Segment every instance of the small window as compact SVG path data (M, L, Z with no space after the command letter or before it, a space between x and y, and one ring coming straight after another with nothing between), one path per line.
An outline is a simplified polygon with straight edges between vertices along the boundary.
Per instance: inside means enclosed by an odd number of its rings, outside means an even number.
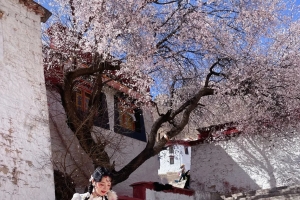
M104 93L101 93L101 98L99 107L98 111L94 120L94 125L100 127L107 129L109 129L110 128L109 123L108 109L107 105L106 96Z
M142 110L138 108L129 102L126 102L126 97L122 96L123 95L119 95L114 97L114 105L115 111L114 118L115 122L114 129L115 132L138 140L146 142L146 134L145 130L143 114Z
M172 146L169 147L169 152L170 154L174 154L174 147Z
M133 109L124 109L123 107L119 106L118 111L119 109L119 118L120 126L126 129L133 131L135 131L135 122L136 120L134 115L135 113Z
M188 147L185 147L185 154L188 155L189 154Z
M90 94L84 91L81 90L76 92L76 107L78 111L80 111L84 113L88 111L88 106L90 98Z
M94 125L102 128L109 129L109 120L107 106L106 97L104 93L101 93L101 100L99 108L94 119ZM89 103L91 96L89 92L84 90L78 90L76 93L76 106L78 114L81 119L84 119L88 114L88 109Z
M174 164L174 156L170 156L170 164Z

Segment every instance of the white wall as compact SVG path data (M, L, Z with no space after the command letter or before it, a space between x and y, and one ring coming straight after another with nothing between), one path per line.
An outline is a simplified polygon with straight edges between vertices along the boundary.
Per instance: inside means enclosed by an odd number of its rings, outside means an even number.
M173 193L159 192L152 190L146 189L146 200L163 200L193 200L195 199L194 196L190 196L186 195Z
M300 136L296 133L287 133L285 137L275 136L271 138L265 138L257 136L242 136L231 139L230 141L211 144L203 144L192 147L191 182L191 188L196 190L213 192L217 191L223 193L229 192L234 193L242 191L271 188L281 186L300 184Z
M190 169L191 159L191 147L187 147L188 149L188 153L190 154L185 154L185 146L177 144L179 145L173 145L174 149L174 158L174 164L170 164L170 157L169 148L166 150L161 151L159 155L160 165L160 167L158 171L158 174L166 174L169 172L178 172L180 171L180 167L183 163L185 165L185 169L188 170Z
M51 135L53 143L53 156L54 166L61 169L66 166L67 173L72 173L72 177L77 184L77 191L80 192L88 185L88 181L93 170L92 162L91 161L79 145L77 140L71 130L67 127L66 120L62 105L60 104L58 95L48 90L48 98L50 109L50 113ZM115 91L110 89L105 88L104 91L108 105L109 120L110 126L110 130L103 129L95 126L95 132L101 132L101 136L96 134L94 136L106 137L110 144L106 150L111 157L111 164L114 160L116 170L118 170L130 161L145 147L146 143L138 140L114 133L114 97ZM160 180L157 173L159 166L159 162L156 156L148 160L134 172L130 176L127 180L114 186L113 190L116 191L118 195L123 195L132 196L133 189L130 185L137 182L146 181L152 181L156 182ZM149 132L153 121L150 111L143 110L146 133ZM81 171L73 171L79 167L84 169ZM68 147L68 153L66 150Z
M3 63L3 54L4 56L3 47L3 24L1 18L2 18L4 13L2 13L4 12L0 10L0 61L1 65L5 65Z
M40 16L30 11L17 0L0 0L0 9L3 13L0 23L0 105L0 144L1 148L0 161L0 193L1 199L47 199L51 200L55 199L54 190L53 170L50 161L51 151L47 103L43 70L41 38Z
M67 125L66 121L66 117L61 103L59 95L55 92L48 90L47 93L49 109L49 117L51 138L52 150L52 162L55 170L59 170L62 172L67 172L73 178L76 183L76 186L79 192L83 192L94 169L91 163L92 162L80 146L78 141L74 134Z
M181 194L174 193L162 191L158 192L153 190L147 189L146 190L146 200L208 200L213 199L211 194L208 192L194 192L196 193L192 196L185 195Z
M133 189L130 185L137 182L146 181L151 181L156 182L160 180L158 176L157 171L159 167L159 162L156 156L154 156L141 165L137 170L132 173L128 179L121 183L120 183L113 188L119 195L123 195L132 196ZM121 147L121 152L114 151L115 155L113 156L112 160L114 160L116 164L116 170L118 170L130 161L142 151L146 145L146 142L144 142L124 136L118 134L115 135L119 137L120 144L119 142L119 147ZM149 132L153 122L151 111L143 108L143 113L145 126L146 136ZM106 90L106 95L108 106L109 113L113 113L114 92L111 90ZM110 126L112 130L114 121L114 115L110 115Z

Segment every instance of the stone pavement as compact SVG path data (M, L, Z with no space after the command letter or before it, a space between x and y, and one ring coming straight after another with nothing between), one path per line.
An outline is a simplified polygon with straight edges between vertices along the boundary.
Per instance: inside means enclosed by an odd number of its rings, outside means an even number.
M294 186L290 186L278 187L270 189L264 189L253 191L228 195L223 195L222 194L221 199L226 200L300 200L300 185L296 185Z
M213 200L266 200L300 200L300 185L295 185L293 186L287 186L279 187L268 189L264 189L253 191L240 193L225 195L221 195L220 198L214 197ZM174 186L174 187L183 188L185 183L185 181L178 182L179 176L178 178L178 173L169 173L164 175L160 175L162 181L165 185L167 183Z
M161 179L161 182L165 184L167 183L175 187L182 188L184 188L185 182L187 181L183 180L179 182L178 183L179 178L178 173L174 172L176 173L169 172L171 173L163 174L164 175L159 175Z

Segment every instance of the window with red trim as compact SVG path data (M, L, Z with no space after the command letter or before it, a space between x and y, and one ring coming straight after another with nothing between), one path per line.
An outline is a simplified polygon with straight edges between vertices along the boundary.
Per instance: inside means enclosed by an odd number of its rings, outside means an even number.
M94 125L98 127L103 127L101 128L109 129L109 119L108 114L106 97L104 93L101 93L101 99L100 106L96 115L94 118ZM82 120L88 115L88 107L91 96L91 95L88 91L84 90L77 90L76 93L75 97L76 99L76 105L77 111Z
M135 131L135 121L136 121L135 117L135 113L133 109L124 107L120 104L118 104L119 116L119 125L124 128L133 131Z
M114 129L115 132L141 141L145 141L146 143L146 136L145 131L143 114L142 110L138 108L129 102L125 102L126 97L125 97L121 95L116 95L114 99L115 116L114 119L115 122Z
M88 106L91 94L83 90L81 90L76 92L76 106L77 110L83 112L87 112L88 110Z

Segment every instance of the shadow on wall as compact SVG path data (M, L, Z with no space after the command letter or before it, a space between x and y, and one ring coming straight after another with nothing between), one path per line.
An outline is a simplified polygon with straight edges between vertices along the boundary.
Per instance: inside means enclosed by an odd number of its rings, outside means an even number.
M245 136L232 143L236 145L237 149L240 153L239 152L239 157L233 156L235 160L243 166L243 169L253 178L254 178L262 189L277 187L288 185L299 184L300 182L300 160L299 143L300 139L298 134L294 132L295 133L291 133L280 135L281 136L275 135L272 137L265 138L260 136L251 136L253 137ZM231 155L233 155L231 151L227 152Z
M247 191L253 189L259 189L259 187L243 169L232 158L221 146L213 144L204 144L193 147L191 167L191 188L197 191L217 192L224 193L235 193L243 191ZM195 150L193 149L198 148Z
M213 144L201 144L192 148L191 181L191 188L200 191L205 191L225 193L235 193L245 191L269 188L300 183L300 158L299 148L297 148L299 139L297 135L287 137L277 137L265 139L259 136L242 136L228 141L224 141Z

